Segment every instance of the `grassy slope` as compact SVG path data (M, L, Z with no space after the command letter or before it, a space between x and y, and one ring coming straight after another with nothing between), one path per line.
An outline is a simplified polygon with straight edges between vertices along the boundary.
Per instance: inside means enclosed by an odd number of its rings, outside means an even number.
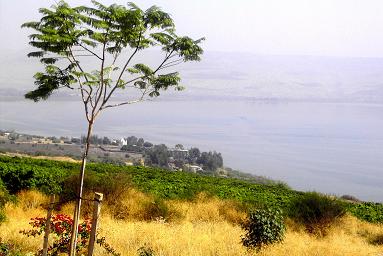
M135 188L123 191L119 205L122 215L117 220L113 214L116 210L113 205L104 204L102 209L101 232L112 246L123 255L132 256L138 255L137 250L143 246L151 247L157 255L172 256L178 255L193 256L218 255L254 255L245 250L240 239L243 232L238 224L245 214L234 202L240 202L247 206L267 204L288 207L291 199L298 197L303 193L280 186L259 185L233 179L216 178L186 173L171 172L154 168L116 166L104 164L90 164L86 174L99 179L107 179L111 173L128 174ZM260 254L265 256L300 255L336 256L345 255L378 255L383 252L383 246L372 243L382 238L383 230L382 224L371 224L348 215L332 228L326 238L317 238L304 232L303 228L292 222L288 221L288 229L284 243L268 248ZM6 181L12 181L13 187L18 186L26 189L37 188L44 190L58 190L66 177L78 172L79 164L66 162L25 158L0 157L0 177ZM41 245L41 238L27 238L18 231L30 228L28 224L30 218L38 216L43 217L46 213L40 205L47 202L47 198L39 192L18 192L18 205L8 204L5 209L8 219L0 228L0 239L13 244L24 253L37 251ZM167 222L159 221L143 221L145 210L156 197L162 198L169 209L175 215ZM381 204L364 204L356 205L350 204L350 209L360 209L364 215L381 216ZM70 203L62 207L62 213L72 214L74 205ZM105 255L98 249L96 256Z
M178 200L165 200L171 209L176 209L183 214L178 220L169 222L155 221L148 222L131 218L123 220L117 220L109 215L108 206L103 205L100 232L114 248L124 256L138 256L137 250L143 246L152 248L158 256L176 256L180 255L189 256L212 256L255 255L242 247L240 238L243 232L239 226L231 222L224 216L231 207L226 201L215 198L208 198L203 195L192 201ZM380 255L383 251L383 245L375 245L371 242L375 240L383 233L383 226L360 221L354 217L346 216L330 230L329 234L324 238L317 238L304 232L302 228L291 222L287 222L288 228L284 243L267 248L258 255L267 256L283 256L287 255L300 256L314 255L321 256L353 256ZM18 231L31 228L28 224L30 218L38 216L43 217L47 212L40 207L40 203L46 203L48 199L39 192L27 191L18 194L19 203L16 205L8 204L5 210L10 219L1 225L0 236L3 240L13 244L24 253L37 251L41 245L42 237L34 238L27 238ZM134 212L138 211L137 207L149 197L143 193L134 190L128 192L121 203L130 207L129 211ZM62 212L70 215L73 210L73 203L63 207ZM97 246L96 256L106 255ZM220 211L221 207L225 207L225 211ZM240 213L232 213L238 216Z
M112 173L121 173L128 174L135 187L142 191L163 199L191 199L196 195L201 192L223 199L233 199L242 203L248 206L256 206L263 205L276 206L286 210L289 206L291 200L303 194L303 192L294 191L283 186L255 184L235 179L221 178L213 177L181 172L171 172L157 168L122 166L118 166L106 164L88 164L87 169L87 175L94 176L103 179ZM27 158L15 158L4 156L0 156L0 178L12 189L16 191L16 187L28 189L29 188L38 188L47 191L58 191L62 185L61 181L70 175L77 174L80 164L61 161L46 160ZM348 208L350 212L359 218L372 222L383 222L383 204L368 203L354 204L349 203Z

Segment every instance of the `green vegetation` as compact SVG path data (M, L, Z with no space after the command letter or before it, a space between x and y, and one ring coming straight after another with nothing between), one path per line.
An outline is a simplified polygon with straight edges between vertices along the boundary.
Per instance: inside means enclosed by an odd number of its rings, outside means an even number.
M348 209L352 214L360 219L366 220L366 221L374 223L383 223L383 204L379 203L367 202L363 203L355 204L349 204Z
M139 248L138 251L138 255L141 256L155 256L155 253L153 249L152 248L143 246L144 247Z
M333 198L314 192L310 192L303 194L302 198L297 198L292 201L291 208L289 212L292 218L299 223L303 224L308 232L322 236L326 234L327 229L336 221L345 214L345 202L340 201L339 199Z
M65 165L60 166L60 165L51 164L50 162L40 161L35 162L31 159L25 158L20 158L0 157L0 178L8 191L13 195L23 189L33 188L37 188L46 193L57 193L61 191L61 182L66 174Z
M0 240L0 255L3 256L22 256L23 254L19 252L15 245L9 243L3 242L2 241L1 237Z
M293 204L308 198L311 194L292 190L285 186L257 184L237 179L207 176L183 172L173 172L157 168L136 166L120 166L97 163L91 163L86 178L89 182L89 189L97 188L102 190L107 194L107 190L120 189L124 186L133 186L146 193L150 194L159 199L181 199L192 200L197 194L201 192L224 199L234 199L248 208L261 207L272 207L281 209L287 214ZM0 156L0 178L11 193L15 193L23 189L36 188L45 192L61 192L63 196L68 192L68 187L75 189L73 174L77 174L80 164L60 161ZM354 203L344 202L347 211L359 218L371 222L383 222L383 205L376 203ZM71 196L64 196L69 200Z
M241 180L226 178L221 178L181 172L170 172L165 170L159 169L140 167L136 167L132 175L132 182L140 189L145 192L156 195L161 198L170 199L192 199L197 193L204 192L213 196L217 196L222 199L233 199L249 205L262 205L277 206L285 208L289 203L292 198L300 193L280 186L253 184Z
M242 242L245 247L259 251L264 247L271 244L281 242L283 241L286 228L284 222L284 218L280 210L276 209L268 208L270 209L258 209L254 211L250 212L248 219L243 226L244 231L245 229L245 234L242 238Z
M153 166L166 167L167 167L169 162L168 162L170 154L169 153L167 146L163 144L159 144L161 145L155 145L151 148L147 150L146 149L145 158L145 164Z
M2 181L0 178L0 225L4 220L5 222L6 217L4 212L3 209L5 205L8 201L12 200L13 198L9 193Z

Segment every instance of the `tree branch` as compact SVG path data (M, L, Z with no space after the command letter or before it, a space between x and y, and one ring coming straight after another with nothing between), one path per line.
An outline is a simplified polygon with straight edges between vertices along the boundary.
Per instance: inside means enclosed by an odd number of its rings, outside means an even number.
M174 51L174 50L170 52L170 53L166 55L164 60L162 62L156 69L152 74L154 75L157 72L162 69L162 68L166 62L166 61L175 56L176 55L172 55ZM110 92L108 96L104 101L100 109L101 110L106 108L107 107L103 107L105 104L109 99L113 93L115 89L117 89L116 85ZM124 86L128 84L137 80L145 78L149 76L139 76L141 77L137 77L128 81L123 84ZM135 101L134 101L130 103L125 103L127 104L131 104L137 102ZM122 105L120 104L116 104L118 105L113 105L113 107ZM106 106L110 107L110 105L108 105ZM126 67L127 66L123 67L126 68ZM126 104L121 104L124 105Z
M175 61L169 62L161 67L160 70L174 66L181 64L183 61L183 59L180 59Z
M164 60L157 68L153 73L154 74L160 70L167 60L171 59L170 58L175 56L174 54L172 57L172 53L175 51L173 49L165 58Z
M107 105L102 108L102 109L113 108L111 107L116 107L124 105L132 104L144 101L144 99L136 99L138 100L134 100L120 103L111 105Z
M89 85L89 87L91 91L89 92L83 88L83 85L81 81L81 77L79 76L77 76L80 87L81 95L84 106L86 118L88 121L88 122L90 121L88 105L89 99L91 102L91 97L92 89ZM80 70L80 71L84 73L82 68L79 63L75 58L74 56L71 48L69 48L69 52L73 59L73 61L71 60L69 56L67 56L69 61L73 64L75 64ZM84 90L88 95L85 100ZM88 83L88 80L86 76L85 75L85 79ZM91 104L92 106L92 101Z
M91 54L78 54L73 56L77 57L93 57L93 55Z
M175 63L179 62L183 62L183 59L182 58L178 58L180 59L174 60L169 62L165 65L164 66ZM174 55L172 56L177 56L175 55ZM171 58L170 56L169 59Z
M115 85L109 93L108 96L104 97L103 101L102 106L106 104L106 103L110 98L114 91L118 88L118 84L121 79L122 76L130 62L133 58L136 53L138 52L141 40L141 38L142 34L140 33L138 40L136 49L134 51L128 59L120 73L117 80Z
M79 46L83 48L83 49L87 51L96 57L100 60L102 60L102 58L97 54L83 45L84 44L79 43Z
M117 57L120 55L116 53L115 53L112 64L111 65L111 71L109 72L108 79L112 78L111 77L112 72L114 67L115 61L116 63ZM104 91L103 98L103 102L102 106L104 103L106 98L107 92L107 87L105 85Z
M102 109L110 108L115 107L121 106L124 105L132 104L144 101L145 100L144 98L147 93L147 90L145 89L142 94L141 97L135 100L129 101L124 102L110 105L103 106Z
M95 103L92 112L92 117L95 117L99 112L103 104L102 103L100 108L96 113L96 109L97 107L103 92L104 84L104 78L103 80L104 72L105 56L105 52L106 42L103 43L102 56L101 66L100 77L100 86L97 88L96 97Z

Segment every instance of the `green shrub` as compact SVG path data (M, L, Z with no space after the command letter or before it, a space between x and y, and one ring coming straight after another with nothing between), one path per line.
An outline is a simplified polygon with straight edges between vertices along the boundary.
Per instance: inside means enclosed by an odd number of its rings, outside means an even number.
M137 251L138 253L138 256L155 256L155 252L154 251L152 248L145 246L140 247Z
M383 245L383 234L378 234L380 235L375 235L371 240L370 238L370 242L371 244L380 246Z
M1 224L1 223L5 221L6 220L6 216L4 210L3 212L3 208L0 208L0 226Z
M13 199L13 197L9 194L4 185L1 179L0 180L0 224L6 220L6 216L4 211L4 207L7 202Z
M0 239L0 255L9 255L10 252L12 248L11 249L12 245L9 244L1 241L1 237Z
M327 196L314 192L308 192L297 198L293 200L290 211L290 215L293 219L299 223L303 224L308 232L314 234L321 236L326 235L326 230L336 221L345 214L345 204L339 200L335 198L331 198Z
M169 215L169 210L167 206L164 202L164 201L160 199L157 199L151 202L147 202L144 207L144 216L143 214L144 220L151 221L149 220L167 219Z
M3 243L1 237L0 239L0 256L20 256L24 255L16 248L16 246L10 243L4 242Z
M115 204L122 201L123 197L125 193L131 186L131 179L127 173L97 173L92 171L88 171L84 179L83 193L83 197L89 199L93 198L93 193L98 192L103 193L104 197L104 202L109 205ZM70 201L74 201L77 197L77 191L79 180L78 174L67 177L63 182L63 190L60 196L60 200L64 203ZM93 203L87 200L83 200L83 207L82 211L83 215L88 215L92 213Z
M286 228L284 223L284 219L280 209L266 208L264 209L258 209L249 213L248 219L242 226L246 233L242 238L242 242L244 246L250 249L254 249L257 251L270 244L281 242L283 241Z

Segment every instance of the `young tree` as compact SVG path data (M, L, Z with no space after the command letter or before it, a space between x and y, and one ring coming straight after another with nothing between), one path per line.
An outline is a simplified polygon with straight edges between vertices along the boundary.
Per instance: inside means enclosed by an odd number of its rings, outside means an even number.
M71 7L62 0L50 8L42 8L38 11L43 15L40 21L27 22L21 26L33 29L37 32L30 35L30 44L39 50L29 53L27 57L38 57L46 70L34 74L36 89L27 93L25 97L34 101L45 100L55 91L65 88L78 91L84 106L85 117L88 125L83 157L80 173L78 195L73 226L77 227L80 214L82 191L86 162L94 123L103 110L139 102L151 97L158 97L161 91L172 87L179 91L184 88L179 85L180 79L179 73L172 70L174 66L187 61L198 61L203 51L200 45L204 38L194 40L186 36L178 36L175 32L175 26L169 14L154 6L144 11L133 3L123 6L114 4L106 6L96 1L92 1L92 7L83 6ZM159 48L164 55L153 68L138 61L136 56L145 49L154 47ZM72 235L71 255L74 255L77 233L75 228ZM124 100L116 101L122 98L120 92L124 92ZM118 98L113 98L116 94L120 94ZM170 67L171 71L165 72Z

